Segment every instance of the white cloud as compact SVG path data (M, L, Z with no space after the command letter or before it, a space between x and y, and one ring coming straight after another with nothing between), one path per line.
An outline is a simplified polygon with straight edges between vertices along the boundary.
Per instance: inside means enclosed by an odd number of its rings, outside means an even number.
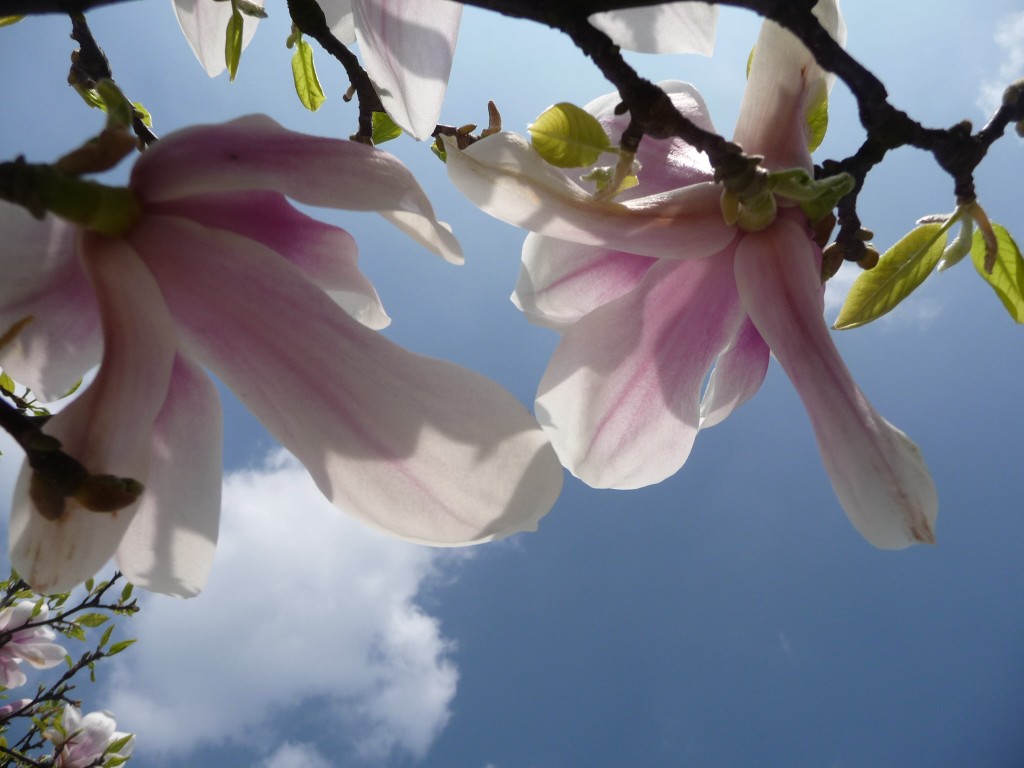
M1012 82L1024 77L1024 11L1018 11L1003 18L998 24L994 40L1002 58L997 73L982 84L977 104L987 116L1001 105L1003 91Z
M120 726L137 734L139 751L180 756L202 745L244 745L267 751L279 743L325 737L332 750L352 750L363 758L380 759L396 751L422 757L447 722L458 673L448 655L453 645L441 635L439 624L416 604L418 595L444 562L453 562L460 556L391 540L352 521L325 500L296 460L279 453L263 469L232 474L225 481L221 541L208 587L200 596L187 602L152 595L138 616L125 624L124 631L140 640L115 669L104 705L117 715ZM272 758L285 762L298 746L281 749Z
M331 764L311 744L286 742L275 750L273 754L260 764L260 768L332 768Z

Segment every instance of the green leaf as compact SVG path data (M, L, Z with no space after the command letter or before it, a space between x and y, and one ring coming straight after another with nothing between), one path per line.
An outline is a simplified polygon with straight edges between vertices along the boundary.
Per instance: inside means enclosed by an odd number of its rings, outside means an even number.
M313 59L313 51L310 45L300 38L297 42L296 49L292 57L292 66L293 76L296 92L303 106L312 111L317 111L326 99L317 77Z
M1019 248L1005 227L993 223L998 245L997 257L990 275L984 270L985 250L984 240L980 231L975 231L971 251L972 260L978 272L992 287L1013 319L1018 323L1024 323L1024 261Z
M145 125L150 128L152 128L152 118L150 113L140 102L132 102L132 106Z
M818 180L813 179L805 169L791 169L769 174L769 188L776 194L798 201L803 211L813 223L819 221L834 209L839 200L851 191L855 185L853 177L847 173L841 173Z
M0 17L0 27L8 26L21 21L24 17L24 15L14 15L12 16Z
M610 140L599 121L581 108L566 102L562 102L551 107L539 116L528 128L534 149L550 164L562 168L586 167L595 163L602 152L610 150Z
M87 614L84 614L76 619L75 623L81 626L92 628L97 627L105 623L109 620L109 617L105 615L97 613L91 613Z
M376 145L398 138L402 133L402 129L394 122L390 116L382 112L372 112L372 143Z
M14 381L4 372L0 371L0 388L12 393L15 391L16 385Z
M840 330L853 328L867 324L893 309L925 280L934 269L940 258L944 249L948 224L928 223L917 227L881 256L877 265L872 269L864 271L853 284L833 328Z
M97 647L98 650L103 648L108 643L113 630L115 625L111 623L105 630Z
M231 82L235 79L239 65L242 49L242 41L244 18L235 7L227 26L225 46L225 60Z
M136 639L128 639L113 644L107 652L107 656L112 656L121 652L136 642Z
M106 754L119 753L134 737L134 735L129 733L121 737L110 742L106 748L104 753Z

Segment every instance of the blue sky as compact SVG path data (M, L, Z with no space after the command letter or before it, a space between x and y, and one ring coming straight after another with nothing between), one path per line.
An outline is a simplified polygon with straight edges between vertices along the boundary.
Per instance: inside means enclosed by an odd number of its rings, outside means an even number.
M874 550L849 525L832 493L804 409L784 373L773 363L761 392L725 423L702 434L684 470L659 486L632 492L594 491L571 479L537 533L467 551L430 550L399 543L359 527L320 498L306 478L237 403L225 399L227 471L221 543L208 590L191 602L152 597L124 632L141 640L87 696L87 706L111 708L121 728L138 733L135 766L554 768L585 766L1019 766L1024 758L1024 580L1019 383L1024 377L1021 332L967 264L933 278L898 310L867 328L836 334L847 363L878 410L920 444L941 496L937 545L893 553ZM529 404L557 337L527 324L506 298L514 286L523 234L476 211L448 185L442 165L422 146L405 139L386 145L410 166L467 251L465 267L443 264L371 215L317 213L352 232L393 321L388 336L417 351L461 362L496 379ZM97 10L90 21L124 91L151 109L158 133L262 110L289 127L327 135L349 135L355 108L340 101L344 73L323 55L316 57L329 101L317 115L306 114L292 95L283 4L273 2L234 83L206 78L177 29L168 1ZM931 126L984 118L992 87L1024 75L1019 3L996 0L969 12L962 3L909 0L895 4L846 2L850 50L885 81L894 102ZM484 122L486 100L495 99L509 129L520 131L550 103L567 100L582 104L610 90L564 39L547 30L469 10L465 15L444 122ZM4 157L54 158L101 125L64 83L70 46L67 22L51 17L0 30L0 66L19 75L5 85ZM882 247L897 240L922 215L952 210L951 186L921 153L900 149L871 178L860 211ZM743 87L743 66L760 22L745 12L724 12L715 59L634 57L642 75L689 80L702 90L719 130L732 131ZM1024 239L1019 193L1024 143L1009 137L997 144L978 176L978 191L991 217ZM833 92L831 132L817 157L846 155L862 140L841 84ZM9 489L14 467L5 448L0 483Z

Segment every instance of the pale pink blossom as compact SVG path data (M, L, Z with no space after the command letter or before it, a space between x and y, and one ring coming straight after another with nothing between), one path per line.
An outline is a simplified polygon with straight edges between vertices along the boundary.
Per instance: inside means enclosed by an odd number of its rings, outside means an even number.
M333 33L343 44L357 43L366 69L388 114L402 129L419 140L430 136L438 122L453 62L463 6L450 0L318 0ZM648 52L669 53L697 52L709 55L713 47L717 7L689 2L677 2L653 7L595 14L591 20L624 48ZM225 32L231 13L230 3L218 0L172 0L180 25L198 59L212 78L225 70ZM248 44L259 20L247 16L243 26L243 46Z
M106 765L111 759L130 756L134 745L134 737L130 738L116 750L108 752L108 747L130 735L116 731L116 722L109 712L93 712L83 716L77 707L67 704L63 712L61 722L61 732L53 732L49 734L58 750L54 763L55 768L88 768Z
M38 625L45 621L48 615L48 606L41 606L39 613L33 616L35 602L26 600L0 610L0 687L11 689L27 683L27 678L20 665L25 662L37 669L46 669L54 667L64 661L66 653L63 647L52 642L55 638L55 632L46 626L25 626L29 624Z
M562 339L539 386L535 409L564 465L595 487L634 488L662 481L684 465L699 429L719 423L760 388L772 351L796 387L811 418L823 460L840 503L857 529L874 545L891 549L932 540L937 507L935 487L917 447L870 406L839 356L824 322L819 250L800 209L781 199L778 218L761 232L746 232L725 223L720 208L721 191L706 156L679 140L643 140L639 151L640 185L620 196L620 202L597 200L566 173L545 164L521 136L498 134L448 156L451 179L471 200L491 214L532 231L524 245L522 273L513 300L533 320L562 330ZM831 80L795 36L767 21L756 45L735 139L748 153L762 155L769 170L800 168L810 171L808 114L824 98ZM713 131L704 102L692 86L675 82L661 84L677 108L694 123ZM620 98L614 93L588 106L617 140L629 118L612 113ZM815 12L838 40L845 32L836 2L822 0Z
M301 214L285 200L341 209L375 211L422 245L452 262L462 261L458 245L404 165L387 153L358 143L312 137L285 130L265 116L251 116L224 124L189 128L162 139L136 162L129 185L142 203L142 220L119 239L82 231L53 217L39 222L17 207L0 205L5 280L0 286L0 328L34 317L0 356L2 368L45 399L62 394L93 364L101 367L88 389L47 423L46 430L92 473L134 478L147 487L137 504L113 513L88 512L70 497L58 519L48 519L35 508L28 492L31 470L23 467L14 495L9 537L12 563L36 591L65 591L100 569L115 552L118 566L134 584L170 594L195 595L207 578L217 537L221 478L221 418L218 392L203 368L209 368L306 467L326 497L365 524L411 541L439 545L470 544L532 529L558 496L563 471L531 414L500 386L459 366L409 353L374 331L389 322L373 287L357 268L355 243L349 233ZM302 510L282 509L301 526Z

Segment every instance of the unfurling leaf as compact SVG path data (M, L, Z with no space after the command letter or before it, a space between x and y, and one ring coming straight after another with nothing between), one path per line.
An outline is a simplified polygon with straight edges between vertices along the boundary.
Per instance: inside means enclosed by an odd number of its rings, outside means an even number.
M934 269L942 255L945 244L947 225L936 223L927 223L917 227L882 255L875 267L862 273L853 284L833 328L840 330L853 328L867 324L893 309L925 280Z
M562 102L551 107L541 114L528 128L534 149L550 164L562 168L586 167L595 163L602 152L610 150L610 139L597 119L579 107L567 102Z
M1019 248L1007 230L998 224L993 224L992 227L996 235L998 251L991 273L985 271L986 246L981 231L975 231L971 250L972 260L978 272L992 287L1013 319L1018 323L1024 323L1024 261Z
M827 131L829 121L828 108L828 98L826 93L817 106L811 109L806 116L806 124L808 131L808 151L812 153L818 148L824 139Z
M292 57L292 69L296 92L303 106L312 111L317 111L325 100L325 95L318 80L313 60L313 51L310 45L301 38L297 40L296 49Z
M225 60L230 80L233 81L236 77L243 45L242 40L244 19L241 13L235 8L227 25L225 47Z
M393 120L390 116L383 112L372 112L372 143L376 145L398 138L402 134L402 130Z

